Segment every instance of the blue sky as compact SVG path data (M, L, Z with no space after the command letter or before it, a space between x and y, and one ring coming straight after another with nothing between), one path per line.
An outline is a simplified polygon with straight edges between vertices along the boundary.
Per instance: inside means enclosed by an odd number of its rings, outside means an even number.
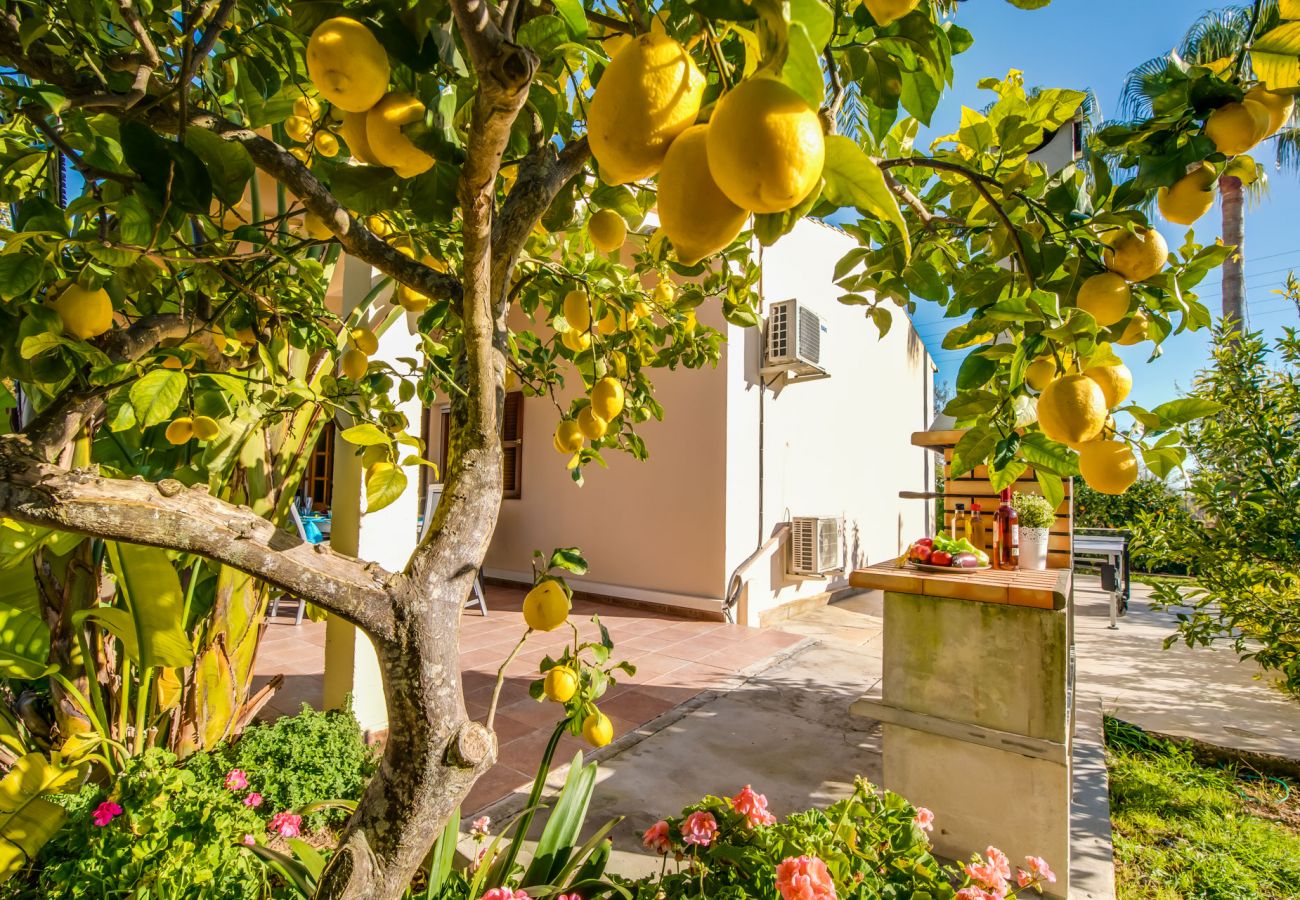
M956 20L975 34L975 46L956 59L956 84L934 119L935 134L945 134L956 125L962 104L982 109L994 96L975 87L980 78L1003 75L1011 68L1023 70L1026 85L1093 89L1106 117L1116 116L1123 79L1132 67L1149 58L1168 53L1202 10L1227 5L1213 0L1054 0L1045 10L1019 10L1003 0L972 0L961 5ZM1273 292L1281 286L1292 266L1300 272L1300 178L1293 174L1271 173L1270 194L1247 212L1247 315L1251 327L1278 334L1283 326L1298 324L1294 307ZM1179 335L1164 342L1162 357L1147 365L1150 345L1119 349L1136 376L1132 400L1148 408L1178 395L1207 360L1207 331ZM922 301L915 319L917 329L940 367L938 382L952 384L964 353L944 351L940 345L946 329L939 306ZM1209 243L1219 236L1218 205L1195 226L1198 242ZM1198 288L1203 301L1217 315L1221 305L1216 272ZM1158 221L1171 246L1181 244L1186 228ZM1253 154L1262 162L1273 157L1268 144Z

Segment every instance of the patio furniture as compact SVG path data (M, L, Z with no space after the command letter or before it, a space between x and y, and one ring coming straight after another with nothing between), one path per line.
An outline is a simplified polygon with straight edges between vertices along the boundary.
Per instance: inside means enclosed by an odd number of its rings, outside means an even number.
M418 524L418 543L422 541L431 526L436 509L443 491L443 487L441 483L427 485L424 508ZM487 616L485 597L481 581L481 573L476 573L473 582L470 596L466 599L465 608L477 605L482 615Z
M1074 565L1096 565L1100 567L1103 589L1109 593L1110 629L1118 629L1117 617L1126 613L1131 588L1129 550L1130 532L1117 529L1081 529L1075 529L1073 545Z
M290 504L290 518L302 540L308 543L320 543L324 540L322 531L313 521L313 528L309 529L295 504ZM268 612L268 618L277 617L281 600L291 600L297 604L294 625L301 625L305 614L306 603L302 599L286 594L280 594L271 600ZM311 534L311 530L315 530L315 534Z

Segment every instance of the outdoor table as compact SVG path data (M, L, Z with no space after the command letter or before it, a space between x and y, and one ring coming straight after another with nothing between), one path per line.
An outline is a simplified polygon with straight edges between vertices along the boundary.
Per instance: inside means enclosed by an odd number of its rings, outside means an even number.
M1121 606L1121 597L1125 612L1130 594L1130 576L1128 556L1128 534L1118 531L1102 534L1076 530L1073 539L1073 549L1076 565L1080 556L1104 557L1115 573L1114 587L1109 593L1110 629L1118 629L1117 619Z
M889 562L852 572L850 582L854 587L884 591L883 677L879 689L852 703L851 712L883 723L883 786L935 812L934 847L941 856L962 860L994 844L1016 859L1030 854L1046 858L1061 878L1046 895L1068 897L1072 675L1070 615L1072 572L1068 569L928 573Z

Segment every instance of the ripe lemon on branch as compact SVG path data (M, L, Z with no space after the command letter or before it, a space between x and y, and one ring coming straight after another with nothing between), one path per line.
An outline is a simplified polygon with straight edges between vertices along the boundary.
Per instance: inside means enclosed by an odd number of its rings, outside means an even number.
M657 203L661 228L672 244L681 263L691 265L724 249L734 241L745 225L749 212L733 203L720 189L709 170L707 144L709 125L695 125L683 132L670 146L659 175Z
M603 209L594 213L588 221L588 232L592 242L599 251L608 253L620 249L626 241L627 229L626 224L621 216L615 211L608 209Z
M522 611L525 622L529 627L539 631L551 631L563 625L567 620L570 609L570 601L563 587L556 580L546 580L531 589L524 599Z
M1104 239L1110 248L1103 252L1106 267L1131 282L1139 282L1147 280L1162 271L1168 259L1168 246L1162 235L1153 228L1139 228L1136 233L1125 230L1111 231Z
M1130 287L1123 277L1114 273L1103 273L1091 277L1084 282L1080 288L1076 300L1077 307L1093 316L1100 327L1109 327L1119 322L1128 314L1131 304L1132 296Z
M1160 189L1158 193L1158 206L1165 219L1175 224L1192 225L1209 211L1213 205L1215 196L1213 188L1217 181L1217 176L1212 166L1202 162L1170 187Z
M431 168L435 161L433 157L416 147L401 130L402 126L423 120L426 110L425 105L409 93L393 91L387 94L366 113L366 136L371 154L382 164L392 168L401 178L411 178L419 175Z
M1128 346L1136 345L1149 337L1150 319L1144 311L1138 310L1126 326L1120 337L1114 342L1121 345Z
M672 140L696 121L707 81L683 46L665 34L646 33L622 45L607 66L588 107L588 133L590 146L604 181L616 185L651 177L659 171Z
M711 176L726 197L738 207L758 213L779 213L797 206L818 185L825 159L825 142L822 126L816 112L795 90L771 77L759 76L743 82L719 100L707 131L707 153Z
M368 110L382 98L387 90L390 68L386 52L366 26L350 17L334 17L320 24L309 38L306 51L308 74L319 93L334 105L347 112L359 113Z
M917 7L919 0L864 0L865 5L875 21L882 26L888 25L908 14Z
M1231 102L1214 110L1206 120L1205 133L1214 143L1217 150L1228 156L1235 156L1249 151L1267 135L1271 120L1269 109L1264 105L1252 99L1246 99L1241 102Z
M570 455L582 449L584 439L577 422L571 419L564 419L557 426L554 434L553 441L556 451L566 455Z
M1122 494L1137 480L1138 468L1136 456L1127 444L1112 440L1096 440L1084 444L1078 449L1080 473L1089 486L1100 493L1115 495Z
M610 377L604 377L597 381L593 387L590 395L591 405L594 415L607 422L612 420L620 414L624 406L624 390L622 385L617 379Z
M1043 433L1052 440L1067 444L1080 443L1091 440L1102 431L1108 414L1105 394L1097 383L1085 375L1075 374L1061 377L1050 382L1039 397L1037 403L1038 422Z
M1291 95L1273 92L1257 86L1246 93L1245 100L1258 103L1266 109L1269 114L1269 122L1263 138L1267 138L1277 133L1290 119L1295 107L1295 98Z
M110 297L104 289L87 290L74 282L63 290L51 305L62 321L65 331L79 339L84 340L101 335L112 327L113 309Z
M339 127L339 133L343 138L352 157L362 163L369 165L380 165L379 161L375 158L371 150L367 136L366 113L360 113L344 112Z
M554 702L565 703L571 699L577 692L579 685L578 675L571 667L563 665L557 665L548 670L544 680L543 691L546 698Z
M613 740L613 726L611 720L601 712L595 711L585 718L582 728L584 738L594 747L599 748L607 745Z
M1124 401L1130 393L1133 385L1133 379L1131 371L1123 363L1114 365L1100 365L1088 367L1083 374L1098 384L1102 391L1108 408L1114 408Z

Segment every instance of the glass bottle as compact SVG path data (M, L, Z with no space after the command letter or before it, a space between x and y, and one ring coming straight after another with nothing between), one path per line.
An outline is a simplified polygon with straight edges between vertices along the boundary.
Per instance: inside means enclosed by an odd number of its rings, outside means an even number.
M965 504L961 503L957 503L954 513L950 521L950 536L953 540L957 540L962 531L965 514Z
M982 506L977 502L973 502L970 509L970 514L967 520L967 538L976 549L987 553L988 549L985 525L982 515Z
M999 545L998 552L999 568L1011 570L1018 568L1018 558L1019 538L1018 515L1011 503L1011 489L1007 488L1001 491L1001 504L998 510L998 533Z

